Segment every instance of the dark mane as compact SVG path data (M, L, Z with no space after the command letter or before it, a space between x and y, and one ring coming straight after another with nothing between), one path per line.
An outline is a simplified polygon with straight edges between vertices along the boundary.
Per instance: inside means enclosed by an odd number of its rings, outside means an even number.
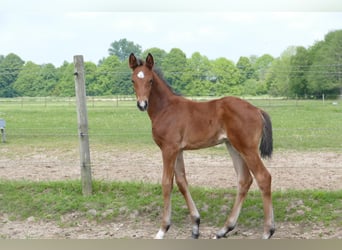
M153 70L157 75L165 84L171 91L172 93L176 95L181 96L181 94L175 91L167 81L166 81L164 76L163 73L159 67L154 66Z
M138 58L137 61L137 66L141 66L145 63L144 62L143 60Z

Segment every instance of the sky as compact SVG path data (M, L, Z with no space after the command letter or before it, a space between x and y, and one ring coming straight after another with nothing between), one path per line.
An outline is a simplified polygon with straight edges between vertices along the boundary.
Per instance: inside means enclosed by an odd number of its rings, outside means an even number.
M225 57L235 62L242 56L261 56L266 53L278 58L289 46L303 46L307 48L317 41L322 40L327 33L334 30L342 29L342 4L323 9L333 0L325 0L315 8L303 6L292 7L274 6L267 8L235 6L231 9L225 5L220 10L220 5L211 6L207 1L205 5L197 5L194 11L190 6L176 7L161 5L156 7L152 4L139 6L143 1L129 0L136 4L131 8L123 4L118 8L114 5L107 5L109 1L97 0L98 4L94 6L94 1L85 0L81 1L73 1L73 4L59 6L47 5L48 1L36 0L32 1L6 0L0 0L4 6L0 10L0 56L15 53L25 61L32 61L37 64L52 63L58 67L65 61L72 62L74 55L83 55L85 61L91 61L97 64L100 59L108 56L108 50L111 43L124 38L142 46L143 50L154 47L160 48L168 52L173 48L179 48L189 57L195 52L199 52L210 59ZM150 3L153 0L144 0Z

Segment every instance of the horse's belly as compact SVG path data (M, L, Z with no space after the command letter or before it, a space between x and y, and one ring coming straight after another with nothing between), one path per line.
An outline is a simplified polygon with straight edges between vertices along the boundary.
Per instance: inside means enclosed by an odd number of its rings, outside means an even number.
M222 143L227 141L228 139L226 133L222 132L214 135L208 135L201 133L197 134L199 135L194 135L190 137L184 138L184 139L181 144L181 147L185 150L193 150L203 148L211 147Z

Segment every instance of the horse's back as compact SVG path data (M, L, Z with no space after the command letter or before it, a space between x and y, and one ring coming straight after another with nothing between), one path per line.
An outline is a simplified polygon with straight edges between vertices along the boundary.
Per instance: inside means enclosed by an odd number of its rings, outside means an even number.
M262 122L261 117L261 110L250 103L244 100L237 97L233 97L229 96L228 97L224 97L218 100L220 103L219 102L220 115L223 117L221 118L226 120L226 122L232 121L246 123L244 122L251 123L258 123L258 121Z

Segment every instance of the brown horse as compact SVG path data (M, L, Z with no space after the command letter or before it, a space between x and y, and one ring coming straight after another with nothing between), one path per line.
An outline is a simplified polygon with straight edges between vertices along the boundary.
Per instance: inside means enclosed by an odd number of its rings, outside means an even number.
M153 55L149 54L144 62L136 58L132 52L129 58L129 66L133 70L132 79L137 99L137 106L142 111L147 111L152 123L152 132L154 141L161 149L163 161L162 190L164 205L161 226L155 238L162 239L171 225L171 195L174 177L180 191L184 197L192 218L192 238L199 238L200 215L192 198L188 188L183 157L183 150L191 150L203 148L225 143L231 156L238 179L238 189L236 198L233 208L224 225L216 234L216 239L226 236L228 232L234 229L244 200L253 180L252 173L262 193L264 212L264 227L263 238L267 239L271 237L275 231L271 192L271 176L265 167L260 157L270 157L273 149L271 120L267 113L243 100L233 97L227 97L206 102L195 102L175 94L158 73L153 69L154 63Z

